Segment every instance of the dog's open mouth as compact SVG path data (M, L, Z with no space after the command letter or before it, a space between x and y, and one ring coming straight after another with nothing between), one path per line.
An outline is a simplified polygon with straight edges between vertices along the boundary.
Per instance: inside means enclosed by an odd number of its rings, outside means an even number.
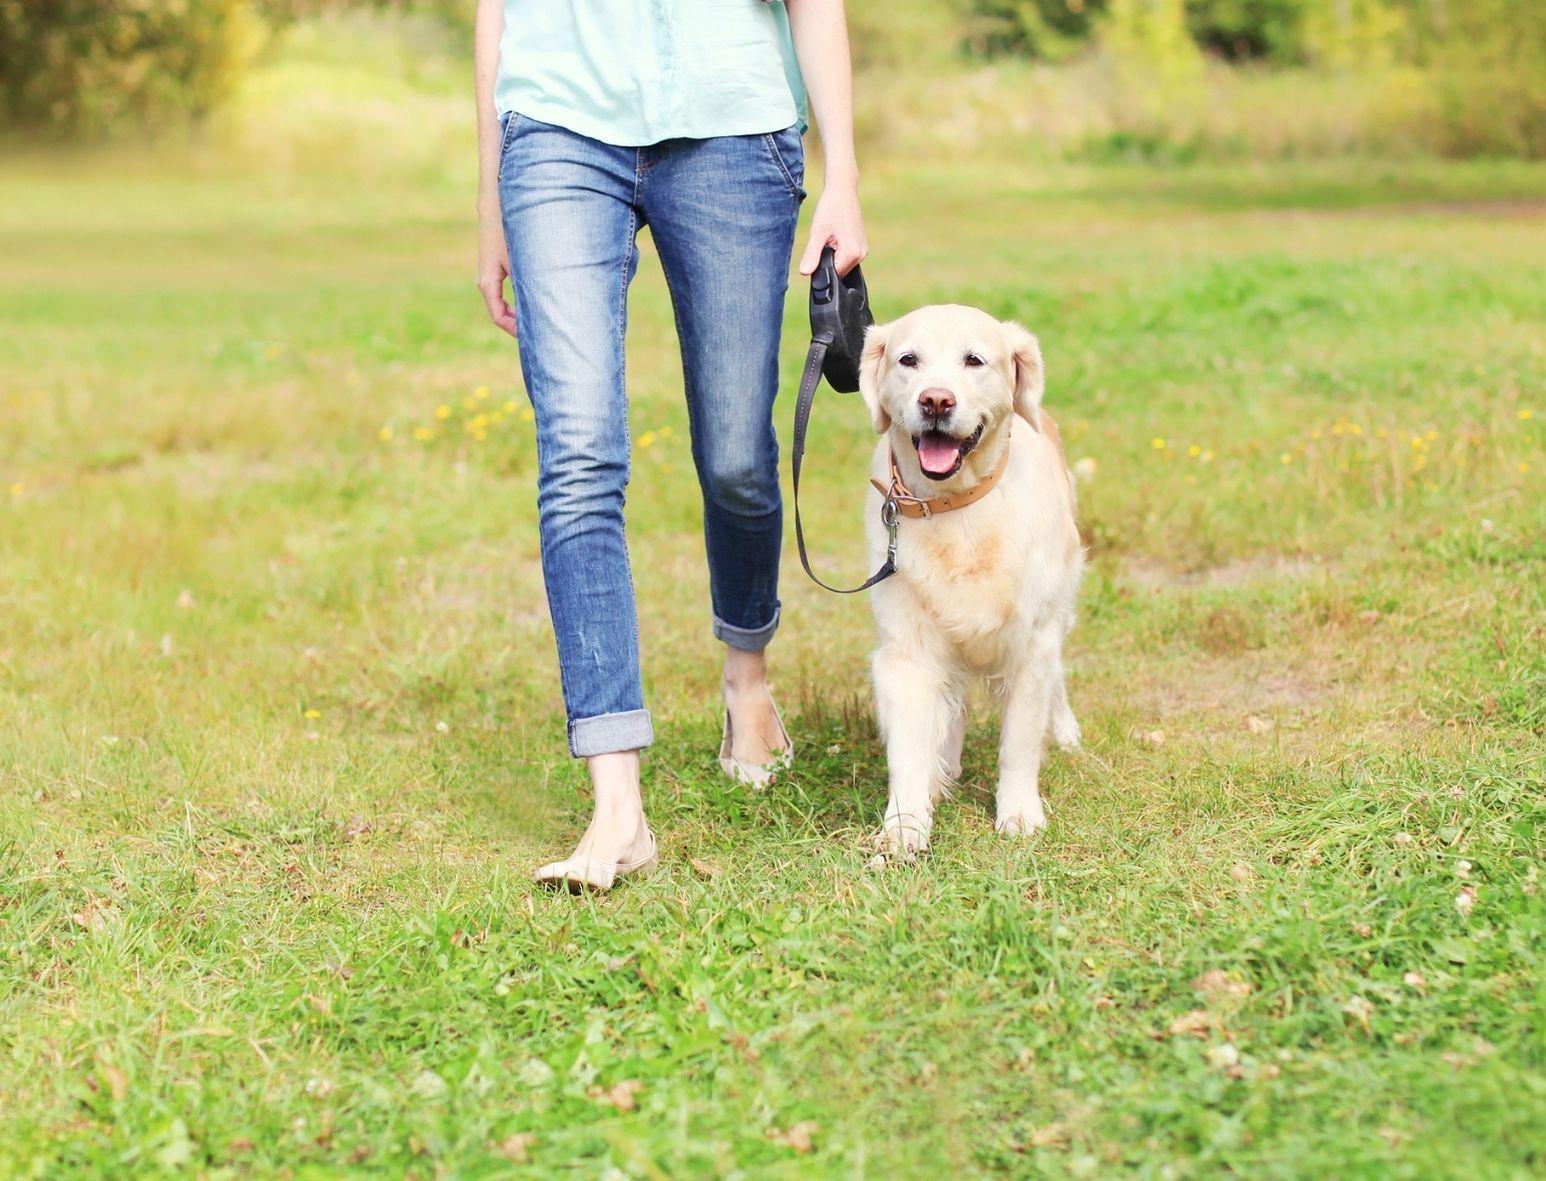
M950 477L960 470L965 458L980 441L984 428L980 424L973 433L963 438L958 438L937 430L927 430L912 439L918 454L921 469L926 477L932 480L942 480Z

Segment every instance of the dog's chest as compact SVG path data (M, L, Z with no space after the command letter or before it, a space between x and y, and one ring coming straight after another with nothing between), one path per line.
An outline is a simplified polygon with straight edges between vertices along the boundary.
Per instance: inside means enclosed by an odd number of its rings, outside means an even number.
M972 522L938 519L917 522L918 528L907 530L899 554L899 571L918 600L918 607L957 647L965 661L976 668L996 664L1003 632L1020 604L1026 543L1018 530L973 528Z

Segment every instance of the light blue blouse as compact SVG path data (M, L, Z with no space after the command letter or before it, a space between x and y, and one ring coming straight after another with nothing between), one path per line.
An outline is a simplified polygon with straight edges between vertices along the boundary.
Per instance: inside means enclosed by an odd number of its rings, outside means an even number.
M794 55L784 3L761 0L505 0L505 19L494 99L500 115L512 111L616 145L635 147L673 138L701 138L770 132L796 124L804 131L804 93Z

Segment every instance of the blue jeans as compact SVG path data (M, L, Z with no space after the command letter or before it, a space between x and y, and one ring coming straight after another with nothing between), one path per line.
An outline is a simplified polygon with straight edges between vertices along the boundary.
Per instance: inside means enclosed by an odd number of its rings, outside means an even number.
M797 130L696 140L672 140L641 148L613 146L518 114L505 116L499 166L499 189L513 282L522 368L537 427L539 519L544 576L557 643L571 754L578 757L642 748L653 740L650 716L643 703L636 607L624 531L624 501L631 459L623 365L627 290L638 263L636 232L648 224L671 292L682 355L694 460L703 497L714 636L736 649L762 650L780 619L777 585L782 526L777 444L770 415L777 390L780 329L803 176L803 151Z

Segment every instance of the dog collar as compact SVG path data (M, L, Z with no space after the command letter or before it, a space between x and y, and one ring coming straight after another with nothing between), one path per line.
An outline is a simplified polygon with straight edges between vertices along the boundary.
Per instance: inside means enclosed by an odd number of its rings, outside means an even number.
M904 516L915 519L927 519L939 514L964 508L986 495L998 482L1007 468L1010 449L1007 438L999 459L991 473L979 483L959 493L931 498L915 496L905 485L899 471L894 449L889 450L890 487L883 486L880 481L872 478L870 482L888 503L895 504L895 510Z

